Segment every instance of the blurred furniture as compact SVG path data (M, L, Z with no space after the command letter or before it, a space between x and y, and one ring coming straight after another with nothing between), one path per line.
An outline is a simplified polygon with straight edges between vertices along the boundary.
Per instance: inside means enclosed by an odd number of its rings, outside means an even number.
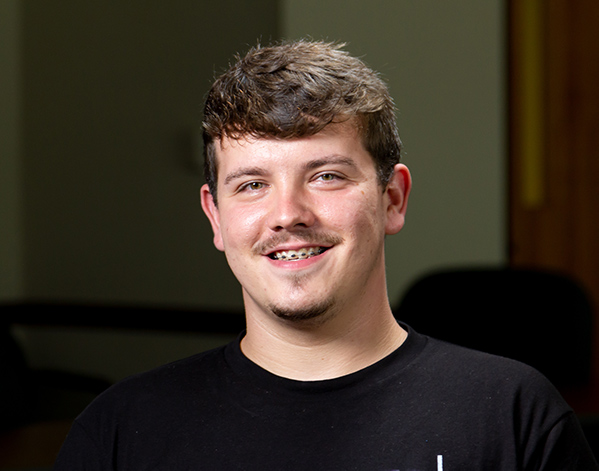
M24 469L41 466L51 466L74 418L94 397L110 385L108 381L59 371L37 370L30 368L20 347L11 334L9 323L2 323L0 327L0 405L0 469Z
M7 431L0 432L0 470L12 470L34 471L51 470L58 452L70 428L72 421L68 420L44 422L20 427Z
M0 304L0 313L4 322L21 325L85 327L102 327L123 329L213 333L232 333L236 335L245 328L245 318L243 310L237 311L223 311L219 310L146 305L125 305L78 303L50 301L35 301Z
M599 400L598 389L591 379L593 310L590 300L584 289L573 280L561 274L534 270L506 268L474 268L433 272L416 281L407 291L394 311L395 316L421 333L462 346L518 360L534 367L546 376L560 391L580 416L584 432L595 454L599 457Z
M416 281L408 290L395 311L397 318L422 333L463 346L519 360L538 369L559 388L584 385L589 382L591 370L592 326L592 308L585 291L571 279L559 274L532 270L501 268L482 268L445 271L431 273Z
M2 383L0 390L0 432L35 423L56 420L73 419L91 400L111 384L107 380L56 370L36 369L30 368L22 350L11 334L9 323L0 324L0 376Z

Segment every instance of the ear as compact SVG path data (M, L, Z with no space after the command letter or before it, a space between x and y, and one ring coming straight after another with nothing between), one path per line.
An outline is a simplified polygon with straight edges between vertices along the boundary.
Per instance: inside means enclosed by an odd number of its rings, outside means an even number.
M200 193L202 209L208 218L212 227L214 235L213 242L216 248L221 251L224 251L224 246L221 233L220 220L220 214L207 184L204 184L201 188Z
M398 233L404 225L407 208L408 198L412 184L410 172L406 166L402 164L396 164L394 168L393 173L385 191L387 197L386 230L386 234L390 235Z

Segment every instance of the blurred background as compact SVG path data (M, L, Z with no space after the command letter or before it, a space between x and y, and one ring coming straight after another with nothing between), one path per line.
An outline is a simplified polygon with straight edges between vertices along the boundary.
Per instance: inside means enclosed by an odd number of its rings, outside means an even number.
M593 1L421 0L251 0L196 1L118 0L0 0L0 304L3 326L29 369L70 375L92 381L88 396L56 400L42 419L71 419L104 384L232 340L244 326L240 288L221 253L213 247L211 230L199 206L199 188L203 182L200 120L203 97L214 78L234 57L256 43L304 37L347 42L347 50L360 57L387 81L398 108L398 122L405 149L403 159L412 172L414 184L405 230L386 241L390 303L397 307L414 282L431 272L479 267L498 269L524 267L562 273L582 287L594 309L599 298L599 94L599 50L595 36L599 22L599 9ZM576 395L581 413L595 412L594 394ZM594 357L587 384L598 382L597 362ZM567 331L568 311L559 322Z

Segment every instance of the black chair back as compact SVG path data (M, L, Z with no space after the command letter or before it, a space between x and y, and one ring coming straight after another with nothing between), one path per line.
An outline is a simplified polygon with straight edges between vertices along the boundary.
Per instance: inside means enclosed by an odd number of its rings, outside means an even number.
M463 346L519 360L538 369L558 387L568 387L584 385L589 381L591 368L592 324L592 308L589 298L583 289L571 279L560 274L520 269L492 269L467 269L437 272L426 276L416 282L407 292L395 312L396 317L422 333Z

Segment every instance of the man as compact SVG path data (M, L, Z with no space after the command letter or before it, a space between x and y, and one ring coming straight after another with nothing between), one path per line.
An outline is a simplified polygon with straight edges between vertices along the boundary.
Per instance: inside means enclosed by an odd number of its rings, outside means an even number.
M242 287L248 329L234 343L126 380L102 395L77 419L56 463L57 470L195 470L199 469L296 470L598 470L572 412L542 375L519 363L456 347L421 335L394 320L387 297L384 258L384 237L398 232L403 227L411 184L409 170L399 162L401 145L396 129L393 103L384 84L373 71L335 45L303 41L252 49L215 82L207 98L204 119L207 183L201 190L202 206L213 228L215 246L224 253Z

